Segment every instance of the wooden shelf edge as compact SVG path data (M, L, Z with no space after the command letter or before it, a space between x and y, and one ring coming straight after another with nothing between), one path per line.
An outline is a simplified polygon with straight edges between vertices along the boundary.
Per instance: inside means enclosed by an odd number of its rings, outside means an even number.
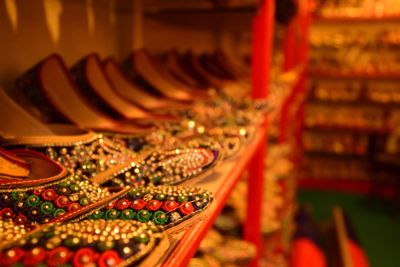
M220 187L214 190L214 201L213 206L209 207L213 210L207 211L210 215L203 219L190 228L185 231L180 238L177 244L163 262L161 266L165 267L180 266L187 266L187 265L196 252L202 240L205 236L224 206L231 192L250 162L258 147L265 138L267 130L267 124L265 121L259 129L257 134L253 140L233 159L229 159L224 163L218 166L216 172L222 171L222 174L218 175L218 173L213 174L211 178L213 179L217 179L221 182ZM206 184L202 184L201 181L195 185L207 188Z

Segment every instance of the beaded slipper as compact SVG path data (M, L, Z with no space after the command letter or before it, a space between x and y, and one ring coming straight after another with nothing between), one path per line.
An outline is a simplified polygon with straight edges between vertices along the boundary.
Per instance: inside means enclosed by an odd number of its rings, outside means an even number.
M3 139L1 143L8 146L29 148L45 154L60 163L71 172L80 175L84 175L101 184L113 179L112 184L119 186L147 184L151 182L157 184L172 182L176 183L181 182L197 174L191 172L190 176L181 176L179 181L176 175L173 180L168 181L166 176L170 174L164 171L157 177L153 179L148 171L147 175L143 175L144 169L148 169L146 163L143 159L147 158L152 148L147 148L148 152L135 153L125 147L125 142L116 138L110 139L106 137L78 129L72 126L68 127L67 126L47 127L33 117L20 107L0 89L0 113L7 110L12 112L13 116L7 116L3 118L2 126L0 126L0 137ZM214 162L219 158L218 147L213 146L209 148L205 147L200 147L195 152L185 153L190 158L194 158L194 154L206 155L211 157L211 159L200 163L197 168L204 172L212 167ZM169 151L160 149L159 155ZM142 162L138 170L135 162ZM164 182L160 181L161 178L166 179ZM23 130L19 125L24 125ZM168 167L174 167L171 163ZM120 184L122 180L125 184Z
M127 134L134 136L142 136L155 130L155 127L140 127L136 126L131 122L116 119L109 116L100 110L90 102L86 101L75 84L61 57L57 55L51 55L39 63L20 77L16 83L16 89L24 95L36 108L36 113L40 113L41 119L51 123L69 122L73 123L82 128L105 132Z
M172 100L164 98L157 97L147 92L144 87L134 83L124 74L121 68L113 58L108 58L104 63L103 67L105 74L112 85L114 90L122 97L128 101L149 111L156 114L162 114L175 113L181 111L189 110L190 106L177 101Z
M160 255L164 254L168 246L168 241L166 237L162 232L161 228L149 223L145 224L133 221L125 221L119 220L111 221L100 220L96 221L87 221L59 224L61 223L52 224L30 233L23 238L24 234L19 234L14 242L4 248L0 255L0 265L5 267L18 266L25 266L29 267L38 266L48 267L65 266L83 267L84 266L102 267L111 266L121 267L126 266L136 266L147 267L156 265ZM16 230L0 221L0 229L4 229L9 232L16 232Z
M13 160L10 160L10 152L0 148L0 171L0 218L5 219L11 219L17 224L24 224L28 223L37 224L42 224L54 221L60 221L84 217L89 213L101 208L117 197L125 193L126 189L118 193L111 194L106 190L77 174L71 175L60 165L42 154L28 150L15 150L11 152L15 155ZM20 162L24 162L29 165L29 173L26 173L21 176L16 176L15 169L22 165ZM18 157L18 161L14 160Z
M206 215L205 211L211 203L213 198L210 192L200 188L193 188L173 186L149 186L145 187L139 187L131 190L126 194L117 200L111 202L105 207L89 215L88 218L95 220L101 219L112 220L118 219L129 220L136 220L144 223L151 221L158 225L162 226L170 233L175 233L180 231L184 228L188 227Z
M174 148L161 150L155 150L139 160L135 161L135 167L133 175L139 180L143 180L155 185L173 185L182 183L195 177L203 177L221 161L223 155L221 146L216 142L212 142L200 139L189 140L180 144L173 145ZM133 180L127 176L124 180L117 178L112 179L109 183L121 186L131 185Z
M198 99L201 95L194 90L175 80L169 76L169 73L164 72L163 74L157 66L156 67L157 63L145 49L138 49L125 61L125 66L130 68L130 71L134 71L137 76L146 84L151 86L151 88L160 94L168 98L173 100L178 101L189 103Z
M147 123L155 125L165 123L179 122L178 118L170 115L153 114L128 101L121 97L119 95L113 87L111 83L107 78L103 69L101 59L96 53L92 53L82 59L70 69L70 71L81 93L85 96L85 100L90 102L95 105L100 110L107 112L107 114L113 117L133 120L139 124Z

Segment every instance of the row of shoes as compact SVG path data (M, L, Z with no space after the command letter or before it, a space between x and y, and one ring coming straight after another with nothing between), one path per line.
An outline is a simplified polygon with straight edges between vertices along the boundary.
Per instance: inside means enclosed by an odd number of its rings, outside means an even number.
M266 112L266 103L255 103L237 94L247 94L245 84L227 63L211 64L212 60L199 60L215 71L189 73L182 63L186 57L173 56L180 67L170 68L161 57L155 57L145 50L138 50L121 66L113 58L102 61L98 55L92 53L68 70L61 56L53 54L41 61L17 80L15 89L9 94L0 89L0 241L0 266L154 266L168 248L168 235L181 231L204 217L213 200L212 193L202 188L177 185L205 176L225 159L234 155L245 144L250 141ZM201 81L200 77L211 86L197 88L183 80Z

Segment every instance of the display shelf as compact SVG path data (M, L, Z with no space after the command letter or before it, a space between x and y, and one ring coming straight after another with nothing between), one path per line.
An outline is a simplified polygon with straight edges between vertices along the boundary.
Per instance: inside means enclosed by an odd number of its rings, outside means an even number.
M329 151L325 150L326 151L318 150L310 150L304 149L304 151L307 156L314 157L332 157L339 158L350 159L354 158L356 159L365 158L366 156L365 152L364 154L354 152L338 153L333 151Z
M383 80L400 79L400 73L394 73L396 72L388 73L361 73L353 72L349 73L331 72L320 72L310 71L309 75L315 79L360 79Z
M255 138L234 157L225 161L217 167L214 172L201 180L188 181L185 185L196 185L214 192L214 200L211 206L206 212L205 216L191 227L183 231L176 235L170 236L170 248L161 265L166 267L179 266L186 266L197 250L202 240L212 225L224 206L232 190L248 166L260 145L265 139L267 128L267 119L257 131Z
M387 165L396 167L400 167L400 158L398 155L382 154L378 154L375 159L376 162Z
M345 178L347 177L318 177L320 178L312 177L303 177L298 180L298 184L300 188L304 189L337 191L342 192L356 193L363 194L367 194L373 192L377 193L378 192L383 195L391 195L395 194L396 188L391 183L387 183L381 182L371 183L371 181L359 179L360 180Z
M367 23L388 22L400 22L400 14L396 14L394 15L372 16L316 16L313 18L313 22L316 23L345 23L352 22Z
M400 103L392 102L385 103L383 102L379 102L368 99L345 100L323 100L315 98L309 98L308 103L312 105L321 105L319 104L328 105L335 105L335 106L339 105L364 106L372 106L389 108L400 107Z
M145 15L153 16L162 15L172 15L193 14L219 14L223 13L224 14L228 13L231 14L249 14L254 15L257 9L255 6L242 6L244 7L238 6L240 7L209 7L187 8L162 9L147 8L145 11Z
M342 192L361 193L365 194L371 191L371 186L372 186L370 182L366 180L351 180L347 178L343 177L323 177L319 178L307 177L303 177L298 180L298 184L300 188L307 189L330 190L336 190Z
M94 3L95 7L104 8L100 11L114 10L121 19L117 24L124 27L116 27L125 31L118 32L118 37L127 37L116 41L116 51L100 50L101 54L114 56L125 54L133 48L145 47L152 51L158 48L153 39L142 34L152 32L159 33L168 32L169 36L186 36L190 31L199 32L201 37L206 33L213 36L211 45L220 38L221 43L215 43L216 48L220 47L223 41L220 35L233 29L235 33L243 29L247 32L251 30L251 24L258 30L252 34L256 41L252 40L252 47L257 48L252 54L257 63L253 65L253 73L257 73L252 80L252 97L257 98L265 98L268 94L271 50L274 19L274 0L264 1L254 7L212 8L199 9L187 7L167 10L159 9L147 9L146 6L150 6L150 0L120 0L115 3L101 1ZM188 186L200 186L214 193L214 201L206 211L195 220L193 225L174 235L169 235L170 243L168 251L162 255L154 255L158 261L158 266L187 266L202 240L224 206L233 188L246 168L253 174L249 180L249 198L242 201L250 203L244 227L244 238L256 245L261 253L257 238L261 238L258 224L261 213L260 207L261 203L263 176L257 174L265 170L260 163L264 161L264 153L268 121L265 120L252 141L244 146L240 152L234 157L222 162L212 170L209 175L184 183ZM80 48L75 54L67 55L68 61L73 61L89 51L98 50L94 43L107 47L108 43L96 40L92 42L84 42L89 44L89 48ZM70 47L68 35L64 36L64 32L69 33L69 28L64 28L64 23L61 28L60 47ZM45 25L40 19L44 18L42 8L39 12L32 12L29 22L35 21ZM199 2L212 3L207 0L200 1L196 0L164 1L157 1L169 5L173 2L178 4ZM89 18L91 4L84 4L77 0L73 0L82 11L84 15L87 10ZM64 15L72 14L74 19L68 18L71 22L82 16L71 8L66 10L64 5ZM106 32L109 25L97 24L104 21L96 18L96 31ZM40 49L42 55L54 48L50 42L45 42L50 44L50 48L45 47ZM196 49L198 44L194 41L184 45L188 48ZM160 25L168 24L172 30L159 30ZM20 54L18 49L13 47L11 54ZM77 35L78 39L86 35L86 30ZM257 257L251 266L259 266ZM72 26L84 29L85 24ZM162 21L164 19L169 23L160 23L152 18ZM18 29L20 37L26 35ZM110 32L114 33L116 28L112 26ZM65 51L61 49L59 53L64 55ZM206 37L204 43L209 42ZM196 31L198 27L202 31ZM13 65L16 61L10 61ZM40 30L47 33L45 29Z
M327 131L348 132L360 134L373 135L386 135L391 133L391 130L387 128L378 129L368 128L351 127L339 126L333 126L317 125L309 126L311 125L306 125L304 129L304 130L311 131L321 131L325 132Z

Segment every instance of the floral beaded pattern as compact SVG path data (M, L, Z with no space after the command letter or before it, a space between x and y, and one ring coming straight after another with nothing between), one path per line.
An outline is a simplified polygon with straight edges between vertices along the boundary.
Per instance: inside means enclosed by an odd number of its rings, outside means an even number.
M135 153L119 144L99 135L96 139L83 143L60 146L48 146L41 151L52 159L57 161L70 171L77 174L86 176L90 178L96 176L98 173L103 172L112 167L120 164L132 162L135 155ZM37 147L35 150L39 150Z
M87 266L97 266L101 267L112 266L126 266L138 263L154 249L163 237L160 228L150 223L144 224L133 221L111 221L100 220L96 221L84 221L75 223L57 224L49 226L35 233L31 234L28 238L19 240L2 252L0 256L0 266L14 266L19 263L23 266L72 266L76 267Z
M212 200L211 192L198 188L191 188L172 186L148 186L146 187L140 187L133 189L124 196L109 203L106 207L91 214L87 217L94 220L102 219L111 220L121 219L124 220L136 220L142 222L147 222L151 221L157 225L162 225L166 229L176 225L206 209Z
M0 219L12 219L16 224L35 223L47 223L64 214L78 210L82 207L87 206L111 195L107 190L94 183L75 174L54 183L46 185L34 186L27 188L20 187L16 188L0 188Z

